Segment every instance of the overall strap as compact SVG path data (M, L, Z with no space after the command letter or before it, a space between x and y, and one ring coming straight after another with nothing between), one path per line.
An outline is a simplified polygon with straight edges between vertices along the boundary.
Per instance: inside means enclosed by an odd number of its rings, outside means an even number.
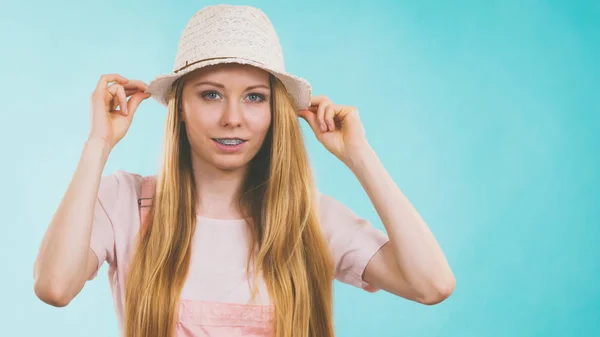
M141 232L145 231L147 227L148 215L150 208L152 204L152 200L155 190L155 176L147 176L143 178L141 184L141 196L138 200L139 211L140 221L140 230Z

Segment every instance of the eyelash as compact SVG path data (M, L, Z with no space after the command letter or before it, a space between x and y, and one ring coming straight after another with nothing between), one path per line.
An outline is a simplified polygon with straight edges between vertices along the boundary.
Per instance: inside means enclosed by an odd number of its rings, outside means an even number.
M266 100L264 95L257 93L250 93L249 96L253 95L258 97L258 100L251 100L252 103L260 103L265 101ZM214 91L206 91L201 94L202 97L209 100L209 101L213 101L215 99L210 99L206 97L210 94L213 94L220 95L218 92Z

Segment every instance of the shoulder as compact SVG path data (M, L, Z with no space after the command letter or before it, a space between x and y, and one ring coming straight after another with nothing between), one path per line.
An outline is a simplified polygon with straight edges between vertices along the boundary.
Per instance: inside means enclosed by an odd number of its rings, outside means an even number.
M385 232L373 226L371 222L355 213L354 211L341 202L329 195L317 192L319 221L323 232L333 249L341 254L346 251L351 250L361 250L363 245L369 245L374 247L384 243L388 240L387 236Z
M136 203L141 193L141 183L144 177L140 174L129 172L122 170L118 170L102 176L98 192L98 199L106 211L118 209L120 205L129 201L135 201Z
M331 196L317 192L317 205L322 229L331 249L335 270L336 278L342 282L375 292L375 288L369 287L362 278L367 264L376 253L389 239L385 232L375 227L366 219L359 216L351 209Z
M354 211L341 202L330 195L317 191L316 196L317 204L317 208L320 220L323 225L327 227L337 224L343 223L360 221L361 220Z
M131 191L132 192L139 190L143 176L139 174L125 171L123 170L118 170L107 174L103 174L101 180L99 192L105 192L110 193Z

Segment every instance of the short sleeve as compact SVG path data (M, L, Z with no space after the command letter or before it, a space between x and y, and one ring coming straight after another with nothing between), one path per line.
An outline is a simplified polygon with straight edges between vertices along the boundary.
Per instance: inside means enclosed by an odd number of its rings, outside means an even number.
M92 227L92 231L90 243L90 247L98 259L98 266L95 272L88 280L92 280L96 277L99 270L105 261L110 264L113 264L115 260L115 243L113 222L109 215L118 201L118 195L119 181L116 173L102 177L96 202Z
M338 281L372 292L380 290L364 281L363 276L366 267L371 259L389 239L386 233L374 227L366 220L359 217L347 207L332 197L318 192L320 222L332 252L335 268L335 276Z

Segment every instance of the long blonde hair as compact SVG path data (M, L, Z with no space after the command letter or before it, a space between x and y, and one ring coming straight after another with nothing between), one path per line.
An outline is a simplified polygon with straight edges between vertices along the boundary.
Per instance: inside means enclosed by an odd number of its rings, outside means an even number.
M327 243L321 231L316 206L316 192L298 119L284 85L270 74L272 122L264 143L250 165L240 202L241 208L250 219L251 239L248 266L262 274L275 309L274 337L333 337L332 288L334 268ZM191 161L191 151L180 111L181 100L185 79L183 78L174 84L169 104L164 143L163 165L157 176L156 189L145 227L139 237L126 280L125 301L125 337L144 337L149 336L172 337L177 323L177 308L189 267L192 237L196 226L196 194ZM256 296L257 282L255 278L252 295Z

